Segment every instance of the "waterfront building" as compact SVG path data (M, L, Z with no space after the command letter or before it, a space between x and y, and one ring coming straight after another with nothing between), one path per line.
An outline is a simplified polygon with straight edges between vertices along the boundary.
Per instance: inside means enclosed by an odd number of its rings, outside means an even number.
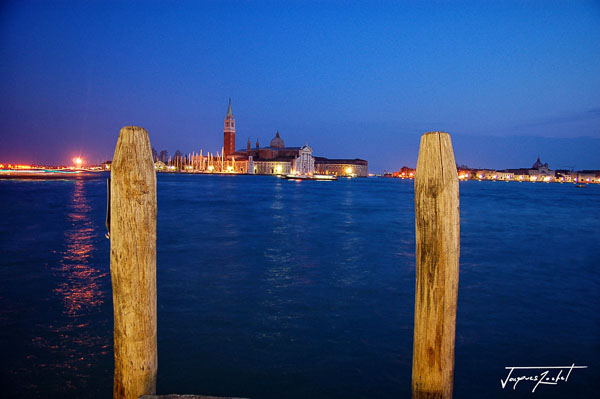
M539 155L536 161L529 170L530 181L542 181L547 182L555 180L555 173L549 169L548 163L542 164Z
M404 179L405 178L414 178L415 170L406 166L404 166L398 171L396 171L392 172L391 177ZM386 177L390 177L390 173L384 173L385 178Z
M575 182L588 183L600 183L600 170L583 170L575 173L577 174Z
M465 166L460 166L462 167L457 167L457 174L459 179L461 180L465 180L470 179L474 177L475 171Z
M255 148L253 148L249 137L246 148L236 150L236 130L235 121L232 110L231 99L229 99L227 112L224 120L223 141L223 146L220 153L192 153L185 155L178 151L172 161L163 160L163 154L166 158L166 151L161 151L159 158L166 166L164 170L171 171L184 171L192 173L231 173L254 174L281 175L289 174L310 175L317 173L316 165L330 165L324 168L328 174L335 174L343 176L367 176L368 161L358 159L350 160L330 160L326 158L318 158L318 163L313 156L313 149L307 144L297 147L287 147L278 130L267 146L261 147L257 138ZM162 164L157 164L157 170L163 170Z
M500 170L496 172L496 179L499 180L506 181L513 180L514 178L514 173L511 172L506 170Z
M524 168L497 170L489 169L471 169L464 165L457 165L458 180L466 180L470 179L477 180L500 181L539 182L589 183L600 183L600 170L589 170L575 171L563 169L561 170L550 170L548 163L542 163L539 156L531 168ZM414 173L407 173L413 169L402 167L399 172L385 173L385 177L414 178Z
M512 173L514 177L512 178L515 180L524 181L539 182L549 182L556 181L555 172L549 169L548 163L542 164L539 155L536 161L531 168L526 168L508 169L505 171Z
M368 162L360 159L331 159L313 156L313 149L307 144L297 147L287 147L278 130L267 146L261 147L257 138L255 148L253 148L249 137L245 149L232 150L235 146L235 126L230 100L225 123L224 135L223 158L232 172L238 173L261 174L275 175L294 174L310 175L316 173L333 174L341 176L368 176Z
M257 139L256 148L252 148L248 138L247 148L236 151L231 157L238 162L248 162L248 173L253 174L272 174L276 175L283 174L310 174L314 173L314 159L312 155L312 148L307 145L300 147L287 147L278 130L275 135L267 147L260 147Z
M317 173L321 174L352 177L368 177L368 161L356 158L354 159L330 159L322 157L315 157L315 168Z
M495 180L497 177L496 171L494 170L480 169L482 170L477 170L475 173L477 179L482 180Z
M577 172L575 172L568 170L564 169L562 170L555 170L555 180L559 182L565 182L570 183L576 181L577 176Z
M511 170L513 174L513 180L518 181L529 181L529 176L526 170L517 169L515 172L515 170Z

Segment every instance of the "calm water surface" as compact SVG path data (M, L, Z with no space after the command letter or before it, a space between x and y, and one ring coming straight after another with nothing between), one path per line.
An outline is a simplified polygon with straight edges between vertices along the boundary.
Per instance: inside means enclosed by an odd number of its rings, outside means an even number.
M158 175L158 393L189 393L260 398L387 398L410 397L415 269L413 182L393 179L357 179L334 182L297 182L262 176L214 176ZM455 398L571 397L594 398L600 396L600 185L578 190L573 185L487 182L461 182L461 257L456 346ZM0 181L0 346L2 350L0 377L3 397L107 398L112 396L112 303L109 266L109 243L105 235L106 183L103 178L63 181ZM506 377L506 366L553 366L574 364L590 366L585 370L574 370L566 384L540 387L532 395L530 383L521 382L515 390L501 388L500 379Z

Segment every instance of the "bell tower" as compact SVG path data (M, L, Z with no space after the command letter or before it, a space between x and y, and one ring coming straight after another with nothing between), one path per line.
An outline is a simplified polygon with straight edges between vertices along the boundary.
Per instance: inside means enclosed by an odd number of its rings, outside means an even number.
M223 154L225 158L235 152L235 122L232 111L231 104L231 99L229 99L229 104L227 113L226 117L224 121L224 137Z

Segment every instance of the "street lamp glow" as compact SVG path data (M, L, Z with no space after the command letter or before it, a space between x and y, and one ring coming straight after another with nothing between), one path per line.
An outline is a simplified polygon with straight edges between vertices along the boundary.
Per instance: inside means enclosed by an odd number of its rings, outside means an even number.
M74 164L78 167L80 167L81 166L83 162L82 158L78 157L77 157L73 159Z

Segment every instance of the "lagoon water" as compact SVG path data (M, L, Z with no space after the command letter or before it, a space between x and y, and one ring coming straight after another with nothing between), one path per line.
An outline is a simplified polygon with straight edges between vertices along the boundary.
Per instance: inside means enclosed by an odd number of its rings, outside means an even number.
M159 393L187 393L258 398L410 398L415 269L413 182L376 178L332 182L290 181L264 176L162 175L158 176L158 240L157 249ZM510 398L517 397L592 398L600 396L600 186L577 188L570 184L462 182L461 189L461 256L456 345L455 398ZM94 179L55 181L0 181L0 377L2 397L104 398L112 396L112 299L109 266L109 241L105 238L106 182L104 175ZM536 388L527 381L501 388L509 366L561 366L575 364L589 367L572 371L568 381Z

